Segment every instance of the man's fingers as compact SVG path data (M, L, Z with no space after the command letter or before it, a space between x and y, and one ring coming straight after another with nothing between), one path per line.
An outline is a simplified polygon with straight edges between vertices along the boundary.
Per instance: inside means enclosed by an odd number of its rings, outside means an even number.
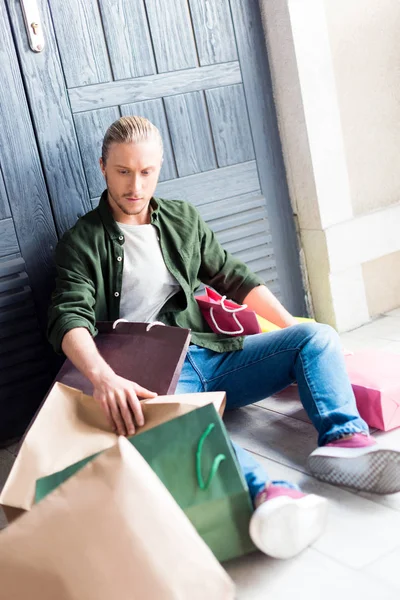
M144 418L142 408L140 402L137 397L134 391L128 391L127 394L127 399L130 408L134 416L136 422L138 426L144 426Z
M112 417L115 423L117 430L118 435L126 435L126 431L123 420L120 413L119 407L115 398L110 396L108 399L108 403Z
M103 397L100 401L101 406L105 414L110 425L113 430L116 430L116 424L113 419L109 406L105 397Z
M135 383L134 386L137 397L138 396L142 398L153 398L157 396L158 394L147 389Z
M129 397L128 393L121 392L118 398L119 411L124 421L125 428L128 435L133 435L135 432L135 428L130 407L129 401Z

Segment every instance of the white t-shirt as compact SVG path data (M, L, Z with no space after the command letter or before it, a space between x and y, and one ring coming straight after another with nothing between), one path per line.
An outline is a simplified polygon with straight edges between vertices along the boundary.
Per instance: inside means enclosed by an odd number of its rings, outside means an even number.
M179 291L179 284L166 267L161 250L157 230L152 224L140 225L129 225L117 223L125 237L123 274L120 307L120 317L133 322L149 322L154 321L167 300Z

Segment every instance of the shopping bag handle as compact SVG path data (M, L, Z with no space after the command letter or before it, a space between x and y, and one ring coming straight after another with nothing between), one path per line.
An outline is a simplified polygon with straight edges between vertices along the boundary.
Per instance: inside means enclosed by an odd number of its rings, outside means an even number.
M165 326L165 324L159 321L156 321L149 323L146 328L146 332L148 332L152 327L156 325ZM115 320L112 326L112 329L115 330L118 324L122 322L130 322L126 319L121 318L116 320Z
M122 322L130 322L126 319L120 318L118 319L113 322L112 329L115 330L118 324Z
M202 459L202 449L205 441L208 436L214 428L216 424L211 423L202 435L199 441L197 450L196 455L196 469L198 484L201 490L207 490L216 474L220 464L226 459L226 455L222 454L217 455L213 462L209 476L205 483L202 474L202 467L201 463Z
M210 307L210 316L213 323L217 331L222 334L232 335L241 334L245 331L243 326L238 320L236 316L233 311L226 311L229 312L233 312L232 316L236 324L239 328L238 330L234 331L227 331L220 328L215 319L214 314L214 307Z
M226 312L233 313L239 312L243 310L247 309L247 304L245 304L232 308L230 308L224 304L227 298L226 296L222 296L220 302L222 307Z

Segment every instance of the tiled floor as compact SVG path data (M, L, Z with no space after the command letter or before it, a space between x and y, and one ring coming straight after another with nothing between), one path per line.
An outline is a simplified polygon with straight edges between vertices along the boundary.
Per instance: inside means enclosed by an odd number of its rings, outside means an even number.
M327 531L310 549L290 561L273 560L258 553L226 564L228 571L237 584L239 600L263 600L268 597L274 600L290 600L293 596L297 600L330 600L351 595L356 600L362 599L397 600L400 596L400 583L397 570L400 564L400 494L381 496L355 493L319 482L307 474L306 463L307 456L316 447L316 434L297 397L296 389L292 387L281 394L228 415L226 421L233 438L255 454L265 466L271 478L285 478L300 484L304 491L317 493L330 499L330 513ZM400 308L365 326L341 336L345 348L354 351L363 348L372 348L400 354ZM377 432L375 436L400 448L400 429L387 433Z
M256 455L266 468L271 478L285 478L300 484L305 491L317 493L330 499L330 516L326 532L312 547L294 559L287 561L273 560L258 553L227 563L226 568L237 584L238 600L289 600L294 597L298 600L330 600L350 595L356 600L397 600L400 596L400 580L397 575L400 562L400 493L384 497L355 493L319 482L307 474L306 463L307 456L316 447L316 434L297 397L296 388L292 387L277 396L227 415L226 422L233 438ZM342 336L343 344L349 351L368 347L400 354L400 308L369 324ZM0 452L0 488L12 466L16 445ZM400 448L400 429L385 434L377 432L375 436Z

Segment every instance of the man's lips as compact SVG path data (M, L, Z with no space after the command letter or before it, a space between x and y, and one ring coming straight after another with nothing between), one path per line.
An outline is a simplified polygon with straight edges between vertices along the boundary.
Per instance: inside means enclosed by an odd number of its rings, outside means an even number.
M140 200L143 198L137 197L126 197L126 201L127 200L131 202L135 202Z

